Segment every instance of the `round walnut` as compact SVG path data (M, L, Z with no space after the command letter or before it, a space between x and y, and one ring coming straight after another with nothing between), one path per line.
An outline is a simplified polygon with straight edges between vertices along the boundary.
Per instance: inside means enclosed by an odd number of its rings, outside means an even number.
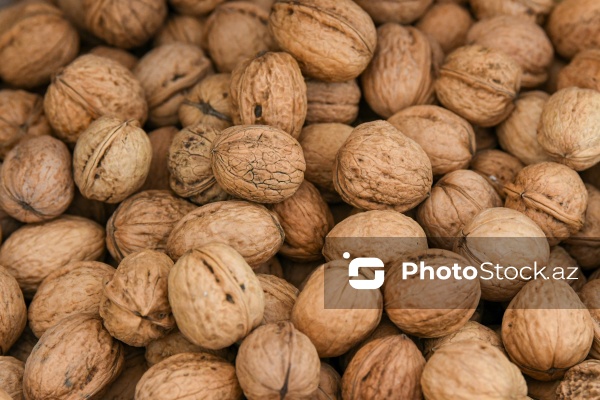
M371 109L384 118L390 118L394 113L414 105L433 103L433 89L434 77L432 65L432 50L427 36L413 27L406 27L392 23L388 23L379 27L377 31L377 48L370 64L361 77L364 96Z
M339 374L329 363L321 362L319 387L314 397L315 400L341 400L341 378Z
M595 0L564 0L557 4L548 20L547 29L548 34L552 41L557 52L563 57L568 59L572 58L580 51L587 49L600 47L600 3Z
M98 317L85 314L78 314L65 319L45 333L35 347L26 362L23 381L23 390L25 397L30 399L55 398L90 398L102 392L122 371L124 360L124 351L121 343L112 338L102 325L102 320Z
M469 0L472 9L478 19L481 20L502 15L506 15L518 17L532 22L543 23L547 16L552 10L556 2L553 0L505 0L501 1L493 0Z
M71 170L72 166L70 152L64 143L48 135L28 139L21 142L8 153L0 170L0 206L8 214L19 221L27 223L46 221L59 216L67 209L74 197L75 188Z
M22 140L28 138L51 134L51 129L44 114L43 105L43 100L41 96L21 90L6 90L0 90L0 159L3 159L10 150Z
M31 88L46 84L50 81L51 76L56 73L75 58L79 50L79 37L76 30L65 18L62 12L51 4L41 1L19 2L11 7L3 8L0 12L0 57L3 61L0 65L0 79L14 86Z
M0 267L0 300L4 306L2 308L0 312L0 318L3 322L0 328L0 354L6 354L13 344L18 340L26 325L27 321L27 311L24 299L17 280L9 273L12 271Z
M511 57L498 50L489 49L478 45L471 45L459 48L450 54L446 59L440 71L439 77L435 84L435 88L438 99L444 107L456 113L474 124L484 127L494 126L503 121L514 109L513 102L519 92L521 79L521 68Z
M589 184L585 184L588 194L588 205L586 211L583 228L565 241L567 252L577 260L577 264L585 269L591 269L600 267L600 190Z
M152 158L152 147L148 136L139 126L138 121L134 120L125 121L111 117L101 117L90 125L81 135L75 147L73 155L73 166L75 183L84 197L109 203L118 203L137 191L144 183L149 172Z
M154 39L154 46L157 47L177 42L191 44L200 47L204 50L206 50L206 24L205 20L191 16L183 15L171 15L166 22L158 32Z
M101 259L104 255L105 237L104 228L91 220L74 216L62 216L56 219L38 224L28 224L15 231L2 245L0 249L0 265L4 266L17 280L26 297L31 298L42 281L52 272L72 262L79 261L93 261Z
M557 400L583 400L600 395L600 384L598 383L600 379L600 361L596 360L586 360L568 370L556 390Z
M142 124L146 121L148 109L143 88L130 71L124 66L116 61L103 57L88 54L78 58L54 77L46 93L44 100L44 109L49 122L58 138L73 145L77 141L81 133L96 119L104 115L110 115L123 119L136 119Z
M306 80L307 92L307 100L308 104L306 118L306 124L331 123L351 124L357 118L359 110L359 104L361 97L361 91L356 80L351 80L343 82L325 82L310 79Z
M168 237L175 224L187 214L196 208L194 205L166 191L151 190L136 194L123 201L109 219L106 229L107 233L106 240L108 250L114 259L119 262L132 253L148 249L165 252Z
M437 106L422 105L407 108L393 115L388 121L404 134L419 144L427 154L431 162L433 175L440 176L455 170L467 168L472 157L476 150L476 140L473 128L466 120L447 110Z
M291 136L282 130L271 126L245 125L232 127L223 131L213 143L211 151L211 164L214 175L218 183L227 193L240 198L259 203L278 203L292 196L298 189L303 181L306 165L301 145Z
M553 279L558 279L566 281L577 293L587 283L587 279L579 267L576 260L572 258L564 248L560 246L553 246L551 249L548 264L547 274Z
M506 197L505 207L512 208L525 214L540 226L548 238L551 245L555 245L579 231L583 226L588 200L588 196L584 183L576 172L564 165L550 162L543 162L525 167L518 173L513 183L505 186Z
M185 397L212 400L238 400L242 398L242 392L235 374L235 367L229 362L219 357L206 353L183 353L168 358L150 368L143 376L136 386L135 399L140 400L152 400L156 399L167 400L177 400Z
M516 176L524 166L517 158L503 151L494 149L490 149L477 152L471 161L470 166L471 169L486 179L497 192L501 199L505 200L506 194L504 190L504 186L513 182Z
M226 0L169 0L169 3L180 13L185 15L200 16L208 14L215 9L216 6L225 1Z
M176 127L171 126L160 128L148 133L152 149L152 159L149 173L144 184L139 191L152 190L171 190L170 185L170 175L168 169L168 156L170 146L175 136L179 131Z
M367 13L357 4L351 0L302 0L296 1L285 0L277 2L273 5L269 20L269 28L280 48L289 53L297 60L304 74L313 78L329 82L340 82L354 79L363 72L371 60L376 49L377 35L375 25Z
M584 360L590 351L594 336L594 327L590 313L572 288L565 281L550 279L535 279L525 285L509 304L502 321L502 337L505 348L511 358L523 372L535 379L546 381L560 379L567 369Z
M28 309L28 317L29 325L34 334L39 338L49 329L56 325L66 318L72 315L83 313L99 316L98 311L102 294L103 282L105 278L111 279L116 270L105 263L90 261L80 261L71 263L52 272L40 285Z
M594 89L600 92L600 49L587 49L578 53L567 66L560 70L558 75L557 88L561 89L573 86L584 88Z
M428 35L439 43L444 53L448 53L465 44L468 31L473 23L473 19L467 9L455 3L447 2L449 3L438 3L429 8L416 25L419 30Z
M207 76L192 88L186 95L179 108L178 115L182 125L186 127L203 123L218 130L226 129L232 125L232 116L234 111L229 92L231 78L230 74L225 73L221 74L216 74Z
M136 66L138 62L138 58L125 50L113 47L105 46L100 45L95 47L88 52L91 54L111 59L118 62L124 66L132 72Z
M424 14L428 7L432 4L433 0L395 0L387 1L355 0L359 5L368 12L372 19L377 23L394 22L406 25L415 21Z
M375 121L358 125L338 151L334 165L333 178L335 188L345 202L361 209L371 210L376 209L391 209L402 212L413 208L428 197L433 179L431 163L427 155L417 143L403 134L387 121Z
M24 363L16 358L5 356L0 356L0 390L4 390L8 396L5 400L19 400L23 399L22 383L24 370ZM0 399L2 399L1 395Z
M291 317L291 313L299 292L297 288L283 279L270 274L257 274L257 276L263 291L265 304L263 319L261 323L262 325L280 322L281 321L289 321Z
M423 340L423 353L426 359L428 360L439 350L446 347L451 346L457 343L465 341L477 341L492 345L500 350L504 353L504 349L500 335L493 330L475 321L469 321L457 331L445 336L438 338L427 339Z
M592 318L593 324L594 337L589 356L596 359L600 359L600 280L597 279L591 280L582 287L578 294L581 301L588 309Z
M551 96L544 106L540 119L537 137L539 143L552 160L566 165L578 171L585 170L600 162L600 136L599 132L600 116L597 112L600 106L600 91L570 87L559 91Z
M241 344L236 361L236 374L246 397L250 400L254 400L270 398L309 398L317 391L320 380L320 360L315 347L307 336L297 330L291 322L281 321L262 326L253 331Z
M420 383L425 361L420 351L410 338L405 335L392 335L374 340L362 347L352 359L345 371L342 380L342 398L349 400L386 398L392 397L406 399L420 399L422 395Z
M231 99L234 109L233 120L236 125L269 125L279 128L288 133L294 138L298 138L306 117L307 109L306 84L296 61L293 57L286 53L280 52L266 52L258 54L255 58L247 59L236 67L231 76Z
M283 279L283 272L281 263L277 256L274 256L256 268L252 268L256 274L267 274L275 276Z
M125 360L122 373L118 376L116 380L111 383L103 393L103 398L115 400L121 400L134 399L136 385L144 374L149 369L145 359L143 349L126 348Z
M442 348L433 355L426 364L422 374L421 383L425 398L429 400L443 400L447 399L460 400L483 399L526 399L527 386L522 374L516 366L508 360L501 350L491 344L473 340L467 340Z
M210 349L223 349L244 338L262 321L265 303L262 289L257 277L241 255L230 246L220 243L213 242L186 252L177 262L169 275L169 300L179 329L192 343Z

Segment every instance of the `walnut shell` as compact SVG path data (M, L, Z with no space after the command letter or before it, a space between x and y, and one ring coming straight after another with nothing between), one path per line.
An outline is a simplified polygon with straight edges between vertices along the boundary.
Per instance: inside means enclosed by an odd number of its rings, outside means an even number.
M116 209L116 205L110 204L88 199L83 196L76 187L74 198L69 207L64 214L83 217L94 221L102 225L105 225L113 211Z
M148 366L144 357L143 349L137 349L127 348L123 370L121 374L117 378L103 393L103 398L114 400L130 400L134 399L135 393L135 388L137 383L148 369Z
M266 274L275 276L283 279L283 272L281 263L277 257L278 256L274 256L256 268L252 268L256 274Z
M321 362L319 386L315 396L313 396L313 400L342 400L341 393L341 378L339 374L331 365L324 362Z
M214 10L219 4L224 2L226 0L169 0L169 3L180 13L185 15L200 16L207 14Z
M469 321L458 330L443 337L428 339L423 340L423 353L426 359L428 360L439 350L445 347L454 345L459 342L468 341L477 341L487 343L499 349L504 353L504 349L500 335L493 330L475 321Z
M364 71L374 54L377 41L376 27L370 17L358 4L350 0L302 0L298 1L282 0L273 5L269 20L269 28L277 43L283 50L291 54L298 62L303 73L310 77L329 82L339 82L354 79Z
M26 326L27 318L27 311L24 299L17 280L10 274L10 270L0 267L0 299L4 305L0 313L0 317L3 322L0 328L0 354L6 354L13 344L16 342Z
M300 133L306 117L307 107L306 85L298 64L294 58L286 53L278 52L259 53L255 58L245 60L236 67L231 76L230 94L234 110L233 118L235 125L270 125L286 132L297 139Z
M466 44L467 33L474 22L470 14L466 8L462 7L455 3L440 3L438 2L428 9L416 25L419 30L436 40L440 45L444 53L448 53L465 44Z
M568 370L556 391L558 400L582 400L600 396L600 386L598 382L600 375L600 361L596 360L586 360Z
M600 190L589 184L585 184L588 194L588 205L586 209L585 222L582 229L578 232L572 235L569 239L565 241L567 252L577 260L577 264L585 269L590 269L600 267Z
M579 52L586 49L600 47L600 41L599 37L600 29L600 3L594 0L564 0L556 5L548 20L547 29L548 34L552 41L557 52L563 57L569 59L573 57Z
M148 133L152 148L152 159L149 172L145 182L139 191L152 190L171 190L170 183L170 175L168 169L168 162L169 148L175 136L179 131L176 127L171 126L160 128Z
M263 274L257 274L258 279L262 288L264 294L265 308L261 325L276 323L282 321L289 321L291 317L291 313L299 292L294 286L283 279L273 275Z
M446 59L440 71L439 77L435 84L435 88L438 99L442 105L474 124L484 127L494 126L506 119L514 108L513 102L520 88L521 74L521 68L512 58L497 50L489 49L476 44L459 48L450 54Z
M136 120L129 120L125 121L111 117L101 117L90 125L81 135L75 147L73 155L73 166L75 183L86 198L97 200L109 203L118 203L137 191L144 183L149 172L152 158L152 146L147 135L140 127Z
M505 355L497 348L491 344L478 341L467 340L442 348L431 357L425 366L421 380L424 397L430 400L436 400L451 399L456 400L487 399L526 399L527 387L525 380L517 367L507 359Z
M306 165L301 145L292 137L285 132L275 127L254 125L233 126L222 132L213 143L211 151L211 163L215 178L224 191L236 197L260 203L278 203L292 196L298 189L303 181Z
M532 1L526 0L505 0L501 1L493 0L469 0L472 9L476 16L480 20L501 15L506 15L515 16L533 22L542 23L551 12L556 2L552 0L536 0Z
M54 77L46 93L44 100L44 108L46 116L58 138L68 143L75 143L82 132L88 128L92 121L104 115L110 115L123 119L137 119L141 125L147 120L148 109L143 88L130 71L120 63L104 57L88 54L79 57Z
M419 144L428 156L432 165L433 176L441 176L452 171L466 168L476 150L476 140L474 131L470 123L452 112L437 106L424 105L410 107L398 112L388 119L388 122L395 126L398 130Z
M5 400L19 400L23 399L23 394L22 385L24 369L24 363L16 358L5 356L0 356L0 388L5 391L8 396Z
M206 40L206 21L203 19L186 15L171 15L156 35L154 39L154 46L157 47L177 42L195 45L207 51Z
M478 151L490 149L494 149L498 147L498 142L496 134L489 128L484 128L476 126L472 126L475 132L477 152Z
M368 12L372 19L377 23L394 22L402 24L409 24L413 22L423 15L430 5L432 4L433 0L396 0L386 1L356 0L359 5Z
M107 233L106 239L108 251L118 263L132 253L147 249L165 252L168 237L176 223L187 214L196 208L194 205L166 191L159 191L153 190L138 193L123 201L109 219L106 229Z
M169 275L169 300L179 329L192 343L211 349L221 349L229 346L248 335L263 320L264 306L264 295L257 277L241 255L231 247L225 244L213 242L189 251L179 258Z
M105 46L100 45L95 47L88 52L91 54L111 59L118 62L124 66L131 71L133 71L139 61L137 57L125 50L113 47Z
M359 104L361 97L361 90L356 80L351 80L343 82L325 82L310 79L306 81L308 107L307 105L306 124L335 123L350 124L357 118L359 110Z
M430 193L432 181L432 168L428 156L417 143L403 134L387 121L375 121L357 126L337 153L333 174L334 187L344 201L358 208L369 210L378 209L391 209L402 212L413 208L425 199Z
M490 185L494 188L502 200L506 199L506 194L504 190L504 186L513 182L516 176L524 166L517 158L503 151L494 149L490 149L477 152L471 161L470 168L487 180Z
M31 298L42 281L52 272L72 262L79 261L93 261L101 259L104 255L105 237L104 228L91 220L74 216L62 216L56 219L37 224L26 225L14 232L2 245L0 249L0 265L4 266L17 280L26 297Z
M568 65L561 69L558 74L557 89L561 89L573 86L584 88L594 89L600 92L600 49L587 49L578 53Z
M99 316L98 311L102 294L104 278L111 278L115 272L114 268L104 263L92 261L80 261L68 264L56 270L47 276L40 285L30 304L28 311L29 325L35 335L39 338L50 328L60 323L63 319L72 315L83 313Z
M513 183L505 185L506 198L505 207L512 208L525 214L540 226L548 238L551 245L555 245L579 231L583 226L588 200L588 196L584 183L576 172L564 165L551 162L543 162L525 167L518 173Z
M600 93L595 90L572 87L560 90L551 96L544 106L540 119L537 135L537 139L540 145L549 155L552 160L566 165L578 171L585 170L600 162L600 135L598 129L600 122L600 115L596 112L600 106Z
M320 380L320 360L314 345L310 341L308 337L294 327L291 322L281 321L262 326L253 331L241 344L236 361L236 373L245 395L249 400L261 399L308 398L316 393Z
M556 381L551 381L547 382L535 380L525 376L528 389L528 394L530 399L541 400L556 400L556 390L561 382L560 380Z
M48 135L30 138L18 144L8 153L0 170L0 207L13 218L26 223L46 221L59 216L67 209L74 197L75 187L73 182L71 156L67 146L62 142Z
M231 79L231 75L227 73L210 75L204 78L187 93L179 108L178 115L182 125L186 127L203 123L218 130L222 130L232 126L232 117L234 110L229 91Z
M596 359L600 358L600 295L599 297L600 280L596 279L590 281L581 288L578 294L581 301L588 309L593 323L594 338L593 341L589 356Z
M124 359L124 353L122 345L116 340L112 338L102 325L102 320L98 317L85 314L79 314L64 319L57 325L47 330L33 350L26 362L23 381L23 390L25 397L30 399L53 398L73 399L78 398L92 398L99 393L113 381L120 373L123 367Z

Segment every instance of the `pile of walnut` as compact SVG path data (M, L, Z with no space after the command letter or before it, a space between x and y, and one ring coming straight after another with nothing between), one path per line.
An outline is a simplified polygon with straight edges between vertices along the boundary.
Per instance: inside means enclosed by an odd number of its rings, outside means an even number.
M401 399L600 399L600 0L22 0L0 10L0 323L0 400L84 399L147 400L204 399L352 400ZM344 252L383 259L391 267L400 259L434 266L475 264L482 258L501 265L528 265L533 259L559 272L578 267L577 280L406 280L392 267L381 290L363 291L359 308L344 308L343 292L348 286L348 267L340 260ZM408 238L403 248L370 248L366 240L351 250L328 238ZM514 247L491 246L471 239L497 236L518 238ZM426 307L433 297L445 299L444 307ZM336 299L325 308L326 283Z

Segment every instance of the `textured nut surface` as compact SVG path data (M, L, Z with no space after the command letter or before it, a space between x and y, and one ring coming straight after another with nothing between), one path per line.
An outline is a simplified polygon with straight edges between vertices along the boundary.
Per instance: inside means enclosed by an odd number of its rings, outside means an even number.
M339 374L329 363L321 362L319 387L313 400L341 400L341 378Z
M268 274L257 274L257 276L263 291L265 304L263 319L261 323L262 325L284 321L290 321L292 309L299 293L298 289L284 279Z
M554 9L548 20L547 27L547 32L553 43L557 52L564 58L571 58L584 49L595 48L600 48L600 42L599 36L600 28L600 4L594 0L567 0L559 3Z
M423 354L427 360L440 349L454 344L460 342L470 340L478 341L488 343L504 352L504 349L500 335L493 330L475 321L469 321L457 331L439 338L425 339L423 342Z
M15 358L7 356L0 356L0 382L1 390L4 390L8 396L5 400L15 400L13 399L21 400L23 397L22 388L22 384L24 369L24 363L21 361Z
M171 126L160 128L148 133L148 138L150 139L152 150L152 159L149 172L145 182L139 191L150 190L171 190L170 185L170 175L168 169L168 162L169 148L175 136L179 131L176 127Z
M123 370L113 383L109 385L107 389L103 393L103 398L115 400L129 400L134 399L136 385L148 368L144 355L143 349L135 349L128 347L126 350Z
M550 256L548 262L548 272L552 274L551 279L560 279L566 282L578 293L587 282L587 279L578 265L576 260L572 258L564 248L560 246L553 246L550 252Z
M15 358L25 363L32 350L38 341L38 340L27 325L19 338L11 348L7 355Z
M581 301L588 309L593 322L594 336L592 347L590 351L589 356L593 358L598 359L600 355L600 296L598 295L600 286L600 280L596 279L592 279L580 289L578 294Z
M380 1L358 0L355 2L368 12L371 17L376 23L395 22L403 24L410 24L419 18L426 10L432 4L433 0L402 0Z
M440 45L442 49L446 54L465 44L468 32L474 21L467 9L455 3L450 2L442 3L438 2L430 7L418 22L416 26L419 30L435 39Z
M170 16L163 26L159 30L154 39L154 46L156 47L176 42L191 44L201 47L204 50L206 50L206 42L205 38L206 20L192 16L175 14Z
M202 123L218 130L226 129L232 125L232 116L234 112L229 91L231 79L231 75L227 73L208 75L192 88L186 95L179 109L178 113L181 124L185 127L195 125Z
M130 53L125 50L113 47L99 45L90 50L89 53L94 55L103 57L111 59L118 62L124 66L131 71L133 71L139 60L136 56Z
M600 385L597 383L600 376L600 361L596 360L587 360L569 369L557 389L557 399L562 400L581 400L600 396Z
M0 299L4 305L0 313L0 317L3 322L0 328L0 354L6 354L11 347L18 339L25 327L27 322L27 311L24 299L17 280L10 274L10 271L0 266Z
M532 1L526 0L509 0L505 1L487 0L469 0L471 6L478 20L494 17L501 15L509 15L514 16L534 22L541 23L545 20L546 16L551 12L556 2L552 0L536 0Z
M169 2L176 10L182 14L187 15L199 16L207 14L214 10L216 6L225 1L226 0L169 0Z
M517 158L503 151L494 149L490 149L477 152L471 161L470 168L488 181L499 195L501 199L505 199L506 195L504 190L504 186L513 182L517 174L524 166Z
M308 104L307 108L306 121L307 124L327 123L336 123L349 124L353 122L358 115L361 96L361 91L355 79L344 82L324 82L310 79L306 81L307 91L307 100Z
M581 231L574 234L566 241L566 248L571 255L576 259L579 266L586 269L597 268L600 264L600 190L589 184L585 184L588 194L588 204L585 216L585 222Z
M600 92L600 49L588 49L579 52L567 66L561 69L558 75L557 88L561 89L573 86L584 88L594 89Z

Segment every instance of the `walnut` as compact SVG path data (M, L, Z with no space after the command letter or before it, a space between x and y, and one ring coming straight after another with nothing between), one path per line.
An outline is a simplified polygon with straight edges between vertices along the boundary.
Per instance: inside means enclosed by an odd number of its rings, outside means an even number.
M9 356L0 356L0 387L5 391L8 396L5 400L14 400L12 399L21 400L23 397L22 388L22 384L24 369L24 363L21 361Z
M241 255L228 245L214 242L187 252L181 256L169 274L169 299L178 327L185 337L197 345L216 350L225 348L246 337L263 320L264 306L264 297L259 280Z
M125 50L113 47L105 46L100 45L95 47L88 52L94 55L111 59L118 62L127 68L128 70L133 71L138 63L138 58L134 55Z
M391 124L384 121L376 121L358 125L338 151L334 165L333 178L335 188L345 202L362 209L391 209L402 212L413 208L425 199L430 193L432 181L432 168L428 156L417 143L404 135Z
M476 44L459 48L450 54L446 59L440 71L439 77L435 84L435 88L438 99L443 106L463 117L472 123L485 127L494 126L506 119L514 108L513 100L515 99L520 88L521 74L521 68L512 58L497 50L489 49Z
M269 125L279 128L294 137L298 138L306 117L307 109L306 84L296 61L293 57L286 53L280 52L259 53L255 58L246 60L238 65L232 73L230 93L234 111L233 120L236 125Z
M319 387L313 400L341 400L341 378L339 374L329 363L321 362Z
M356 0L357 3L368 12L372 19L377 23L394 22L406 25L415 21L424 14L428 7L432 4L433 0L393 0L384 2L367 0Z
M157 250L165 253L168 236L176 223L187 214L196 208L194 205L166 191L159 191L151 190L136 194L123 201L109 219L106 227L107 233L106 239L108 251L118 263L125 257L133 253L146 249Z
M280 0L273 5L269 20L269 27L278 45L297 59L304 74L313 78L329 82L339 82L354 79L364 71L374 54L377 41L376 27L370 17L361 7L351 0Z
M244 125L231 127L223 131L213 143L211 151L211 163L215 178L220 186L228 193L234 196L259 203L278 203L292 196L299 188L304 178L304 173L306 166L301 146L296 140L285 132L275 127L254 125Z
M88 199L83 196L78 189L76 189L74 198L69 207L64 214L78 216L94 221L102 225L105 225L113 212L116 208L116 205Z
M186 95L179 108L178 114L182 125L186 127L200 124L201 123L219 130L225 129L232 126L232 116L234 112L229 90L231 79L231 75L227 73L217 74L207 76L192 88Z
M577 260L577 264L585 269L600 268L600 190L589 184L585 184L588 195L588 204L585 215L583 228L565 241L567 252Z
M16 146L8 153L0 170L0 205L7 214L24 223L39 222L52 219L62 214L69 206L74 196L75 187L73 182L71 156L67 147L64 143L48 135L26 139Z
M506 15L515 16L532 22L543 23L552 10L556 2L552 0L536 0L532 1L526 0L508 0L504 1L490 0L469 0L472 9L476 16L480 20L501 15Z
M283 278L299 289L303 289L306 283L307 279L319 266L323 264L324 260L313 261L309 262L296 262L283 258L281 259L282 265Z
M548 20L547 29L548 34L553 43L556 50L562 57L569 59L573 58L578 52L587 49L600 47L599 32L600 34L600 3L594 0L565 0L556 5Z
M562 89L573 86L584 88L594 89L600 92L600 49L587 49L578 53L569 64L559 71L557 81L557 89Z
M548 261L548 268L547 273L553 279L560 279L566 281L577 293L586 284L587 279L579 267L576 260L572 258L564 248L559 246L553 246L551 249Z
M506 194L504 190L504 186L513 182L516 176L524 166L517 158L503 151L494 149L490 149L477 152L471 161L470 166L471 169L486 179L497 192L501 199L505 200Z
M122 346L117 340L113 339L103 327L100 317L83 314L78 314L65 319L45 333L33 350L25 365L23 384L23 391L26 398L90 398L102 392L120 373L123 367L124 359L124 352Z
M466 44L467 33L474 22L468 10L455 3L437 3L430 7L418 22L416 26L419 30L435 39L440 45L444 53L448 53L465 44Z
M543 162L525 167L518 173L513 183L505 185L506 198L505 207L512 208L525 214L540 226L546 235L551 245L555 245L581 230L583 226L588 200L588 196L584 183L576 172L564 165L551 162Z
M11 347L17 340L25 328L27 321L27 311L24 299L17 280L11 275L11 271L0 266L0 299L3 305L0 316L3 322L0 328L0 354L6 354Z
M57 137L73 145L85 129L96 119L104 115L110 115L123 119L137 119L142 126L147 118L148 109L143 88L130 71L120 63L104 57L88 54L79 57L54 77L45 95L44 102L45 114Z
M282 321L262 326L253 331L241 344L236 361L236 373L245 395L249 400L254 400L270 398L308 398L316 393L320 380L320 360L314 345L310 341L308 337L294 327L291 322Z
M261 264L256 268L252 268L256 274L266 274L275 276L283 279L283 272L281 263L277 256L273 256L268 260Z
M343 82L325 82L310 79L306 80L308 105L307 109L306 120L306 124L331 123L335 123L350 124L357 118L359 110L359 104L361 97L361 90L356 80L351 80Z
M476 140L473 128L466 120L447 110L437 106L422 105L407 108L391 116L388 121L404 134L419 144L427 154L431 162L433 175L440 176L455 170L466 168L476 150Z
M72 315L83 313L99 316L98 311L102 294L103 282L104 278L111 278L115 272L114 268L104 263L92 261L80 261L68 264L56 270L47 276L40 285L28 308L28 321L33 333L39 338L50 328L60 323L63 319Z
M581 400L600 395L600 385L597 383L600 375L600 361L596 360L586 360L568 370L556 391L558 400Z
M139 191L152 190L171 190L170 183L170 177L168 169L168 155L170 146L175 136L179 131L176 127L172 126L162 127L148 133L152 149L152 159L149 173L144 184Z
M90 125L81 135L75 147L73 155L73 166L75 183L83 195L87 198L110 203L118 203L137 191L144 184L150 168L152 156L152 146L146 133L139 127L139 123L135 120L124 121L113 117L101 117Z
M526 376L526 381L528 389L528 394L530 399L541 400L556 400L556 390L561 382L560 380L556 381L551 381L547 382L535 380L531 378Z
M588 309L593 323L594 338L592 344L589 356L596 359L600 358L600 295L599 297L600 280L594 278L584 285L580 290L578 294L581 301Z
M179 12L184 15L201 16L209 13L214 10L216 6L225 1L226 0L169 0L170 4Z
M432 65L432 51L428 37L414 27L406 27L392 23L388 23L377 28L377 48L371 62L361 77L364 96L370 107L379 115L388 118L397 112L414 105L433 103L434 97L433 91L434 77Z
M123 370L113 383L109 385L103 394L103 398L115 400L123 400L134 399L136 385L148 368L144 355L143 349L126 348L125 358Z
M0 57L3 61L0 65L0 79L14 86L31 88L46 84L50 81L51 76L68 64L76 57L79 50L79 37L75 29L65 18L62 12L54 6L43 1L21 2L0 11Z
M166 22L158 32L154 40L154 46L157 47L176 42L178 42L195 45L202 48L203 50L207 50L206 41L206 20L192 16L184 15L171 15Z
M84 218L72 216L61 216L56 219L37 224L28 224L15 231L2 245L0 249L0 265L4 266L17 280L26 297L31 298L40 284L49 274L71 262L80 261L92 261L101 259L104 255L105 235L103 227L92 221Z
M289 321L291 317L291 313L299 292L294 286L283 279L273 275L261 274L257 274L258 279L262 288L264 294L265 308L263 318L261 325L276 323L280 321Z
M490 344L505 353L500 335L493 330L475 321L469 321L455 332L439 338L425 339L423 342L423 353L426 359L428 360L439 350L445 347L451 346L459 342L468 341L477 341Z

